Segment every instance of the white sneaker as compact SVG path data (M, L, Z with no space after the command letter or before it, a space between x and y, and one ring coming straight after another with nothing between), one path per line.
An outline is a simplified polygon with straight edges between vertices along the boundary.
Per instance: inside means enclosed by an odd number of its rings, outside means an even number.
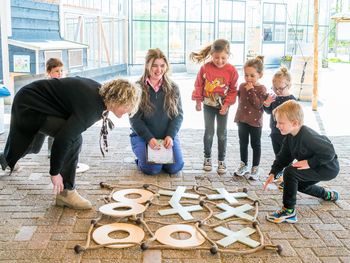
M218 161L218 165L217 172L219 174L224 174L228 171L227 170L226 166L225 161Z
M211 171L212 169L212 163L211 158L204 158L203 169L205 171Z
M246 177L248 178L246 179L254 180L258 180L260 175L259 166L253 166L251 169L250 175L249 173Z
M239 176L244 176L245 174L249 173L247 165L243 162L241 162L240 165L234 173L234 175Z

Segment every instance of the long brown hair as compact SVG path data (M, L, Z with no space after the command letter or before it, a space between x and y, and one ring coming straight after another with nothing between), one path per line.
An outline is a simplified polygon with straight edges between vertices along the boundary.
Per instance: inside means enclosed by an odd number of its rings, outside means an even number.
M167 113L168 117L171 118L175 117L179 114L178 109L179 100L180 98L178 88L175 83L172 82L168 76L169 68L169 64L167 59L163 52L157 48L155 49L149 49L146 56L145 61L145 65L144 72L140 79L139 83L142 88L142 96L140 106L146 116L150 116L155 109L154 105L150 101L149 87L146 83L146 79L150 76L150 70L153 64L156 59L163 59L166 65L166 69L163 76L162 88L165 93L164 109Z
M190 57L191 60L195 62L199 63L208 59L212 54L216 52L220 52L224 51L228 54L230 54L230 42L225 39L217 39L211 44L205 47L198 52L191 52Z

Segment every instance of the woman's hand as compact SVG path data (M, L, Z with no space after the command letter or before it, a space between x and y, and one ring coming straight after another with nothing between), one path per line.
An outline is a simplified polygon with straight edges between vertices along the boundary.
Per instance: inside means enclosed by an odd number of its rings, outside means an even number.
M196 101L196 108L195 106L196 110L197 111L201 111L202 109L202 102L200 101Z
M163 144L166 149L168 149L172 147L173 145L173 140L171 136L166 136L164 139L164 140Z
M222 105L222 106L219 112L221 116L222 115L226 115L228 111L229 107L227 104L226 104Z
M63 179L61 175L62 174L58 174L56 175L52 175L51 177L51 181L53 185L53 188L54 194L59 194L64 190Z
M159 150L161 146L158 140L154 138L150 139L148 143L149 147L150 147L155 150Z
M308 161L306 160L300 160L302 161L298 161L292 164L292 166L298 169L299 170L308 169L310 168L308 164Z

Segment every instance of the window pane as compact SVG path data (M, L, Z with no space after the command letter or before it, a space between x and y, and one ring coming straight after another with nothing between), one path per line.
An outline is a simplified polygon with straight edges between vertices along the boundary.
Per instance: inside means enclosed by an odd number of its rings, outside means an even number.
M275 22L285 22L286 20L286 5L277 4L276 7L276 13Z
M271 25L265 24L263 27L263 40L266 41L272 41L273 39L273 26Z
M329 14L328 0L320 0L319 5L319 24L322 25L328 25L329 18Z
M244 21L245 19L245 2L233 2L233 15L232 19L235 20L240 20Z
M168 23L166 22L152 22L151 25L151 48L158 48L162 50L165 54L167 54L168 46Z
M133 0L133 6L132 10L133 14L133 19L150 19L150 0Z
M99 39L94 36L97 36L98 34L97 18L85 18L84 29L84 43L90 46L87 50L88 66L90 67L94 67L98 66L98 56L99 48L98 43Z
M186 55L187 57L189 53L193 51L197 51L203 46L201 42L200 41L200 24L198 23L187 23L186 28L186 36L187 46Z
M274 41L284 41L285 39L285 25L275 25L275 37Z
M144 62L144 58L148 49L150 48L150 23L148 22L140 22L134 21L133 24L133 35L138 37L133 37L133 52L134 50L133 56L134 54L133 63L136 64L143 64Z
M219 10L220 14L219 19L222 20L231 20L232 18L232 1L228 0L220 0L219 5L220 3Z
M232 37L231 33L232 33L231 23L229 22L219 22L219 33L218 31L219 38L223 38L229 40L227 41L231 41Z
M264 11L263 17L263 21L265 22L269 21L270 22L274 21L274 9L275 5L273 4L269 4L265 3L263 6L263 13Z
M201 14L200 10L201 4L201 0L193 0L189 1L186 1L186 20L189 21L200 21L201 19Z
M168 0L152 0L152 4L151 8L152 14L152 19L155 20L168 20Z
M240 41L244 41L245 33L244 23L233 23L232 36L232 42Z
M214 23L203 23L202 26L202 39L201 43L205 44L206 43L210 43L214 41Z
M174 1L169 1L169 10L171 10L169 13L169 20L173 20L178 21L178 20L183 21L185 20L185 0L178 0Z
M215 1L211 0L203 0L202 3L202 21L211 22L215 21L214 20L214 15L215 9L214 5Z
M184 46L184 27L185 29L184 23L169 23L169 41L170 45L169 54L169 59L170 63L185 63L185 59L184 54L185 50Z

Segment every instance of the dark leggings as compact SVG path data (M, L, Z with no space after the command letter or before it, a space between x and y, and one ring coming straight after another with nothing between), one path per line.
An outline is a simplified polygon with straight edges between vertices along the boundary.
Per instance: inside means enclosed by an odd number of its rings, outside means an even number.
M238 132L239 136L240 152L241 161L245 163L247 166L248 162L248 150L249 138L250 136L250 141L253 152L253 161L252 166L257 166L260 164L261 150L261 138L262 128L260 127L254 127L248 124L240 122L238 122Z
M203 112L204 112L205 132L203 140L204 146L204 154L205 158L210 158L215 130L215 118L216 120L216 130L218 142L218 161L224 161L226 155L227 135L227 123L228 113L222 115L219 113L220 109L210 106L204 105Z
M81 150L82 142L82 136L80 135L73 143L66 154L63 169L62 167L61 175L63 179L64 188L71 190L75 188L75 181L76 169L79 155ZM48 135L54 138L55 136L61 129L64 125L66 121L65 119L54 117L49 115L39 131L35 136L32 142L23 156L30 153L36 153L40 152L40 150L44 142L46 136Z

